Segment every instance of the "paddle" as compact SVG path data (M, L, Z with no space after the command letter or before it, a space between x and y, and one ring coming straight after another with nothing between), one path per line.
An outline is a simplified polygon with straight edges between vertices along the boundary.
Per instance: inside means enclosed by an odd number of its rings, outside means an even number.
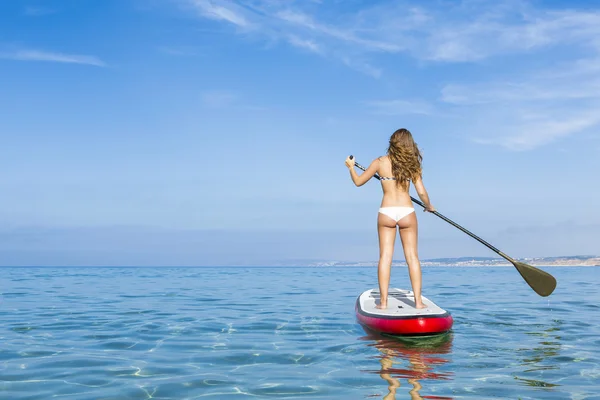
M486 246L493 251L513 264L514 266L523 278L538 295L545 297L551 294L554 290L557 283L555 278L548 273L532 266L515 260L485 241L461 226L434 210L433 214L434 214L470 236ZM425 209L425 205L420 201L410 196L411 200ZM355 166L364 171L366 170L363 166L356 162L355 161ZM380 180L381 178L376 172L374 177ZM353 159L352 154L349 159Z

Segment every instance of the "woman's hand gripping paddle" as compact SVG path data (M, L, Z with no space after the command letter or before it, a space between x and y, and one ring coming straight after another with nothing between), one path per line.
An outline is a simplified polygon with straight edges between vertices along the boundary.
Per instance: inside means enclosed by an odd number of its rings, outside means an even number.
M515 260L461 226L434 210L432 213L475 239L489 248L493 251L513 264L513 265L531 288L539 295L545 297L550 295L554 290L557 284L556 279L548 273L532 266ZM420 201L411 196L411 200L425 209L425 205ZM355 161L355 166L365 172L365 168ZM380 180L380 177L376 172L374 177ZM349 159L353 159L352 154Z

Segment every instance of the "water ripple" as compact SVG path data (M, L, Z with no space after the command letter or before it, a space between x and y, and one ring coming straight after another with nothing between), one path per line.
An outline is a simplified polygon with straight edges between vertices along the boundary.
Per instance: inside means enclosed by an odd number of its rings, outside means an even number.
M539 298L511 268L438 268L424 269L424 293L453 314L455 325L451 334L416 340L385 337L365 330L354 319L354 302L361 291L377 286L376 271L370 268L219 268L4 268L0 308L0 398L13 399L189 399L292 398L479 399L511 398L530 399L598 399L600 372L600 338L600 276L594 268L551 268L560 284L550 298ZM394 276L394 287L410 287L405 271L398 270Z

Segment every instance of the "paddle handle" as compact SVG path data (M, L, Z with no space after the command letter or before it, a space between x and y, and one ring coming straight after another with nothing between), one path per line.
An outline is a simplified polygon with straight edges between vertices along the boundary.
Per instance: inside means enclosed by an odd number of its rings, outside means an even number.
M498 254L512 263L515 261L510 257L505 254L498 249L479 237L443 215L436 211L433 211L432 213L467 234L481 243L493 251ZM422 207L426 208L424 204L420 201L411 196L410 195L411 200ZM355 166L364 171L367 170L363 166L356 162L355 161ZM376 171L374 176L376 179L381 180L381 178ZM349 157L353 160L353 155Z

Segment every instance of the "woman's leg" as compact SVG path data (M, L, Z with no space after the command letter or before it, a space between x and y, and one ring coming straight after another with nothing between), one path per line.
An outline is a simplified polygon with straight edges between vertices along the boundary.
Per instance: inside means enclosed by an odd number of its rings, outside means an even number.
M408 265L410 279L415 298L415 308L427 308L422 302L421 293L422 278L420 262L418 256L418 225L415 213L414 212L398 221L398 225L403 248L406 261Z
M380 295L380 304L375 307L382 309L387 308L387 300L391 271L391 267L393 256L396 233L396 224L394 220L387 216L379 213L378 218L378 231L380 255L378 266L378 276Z

